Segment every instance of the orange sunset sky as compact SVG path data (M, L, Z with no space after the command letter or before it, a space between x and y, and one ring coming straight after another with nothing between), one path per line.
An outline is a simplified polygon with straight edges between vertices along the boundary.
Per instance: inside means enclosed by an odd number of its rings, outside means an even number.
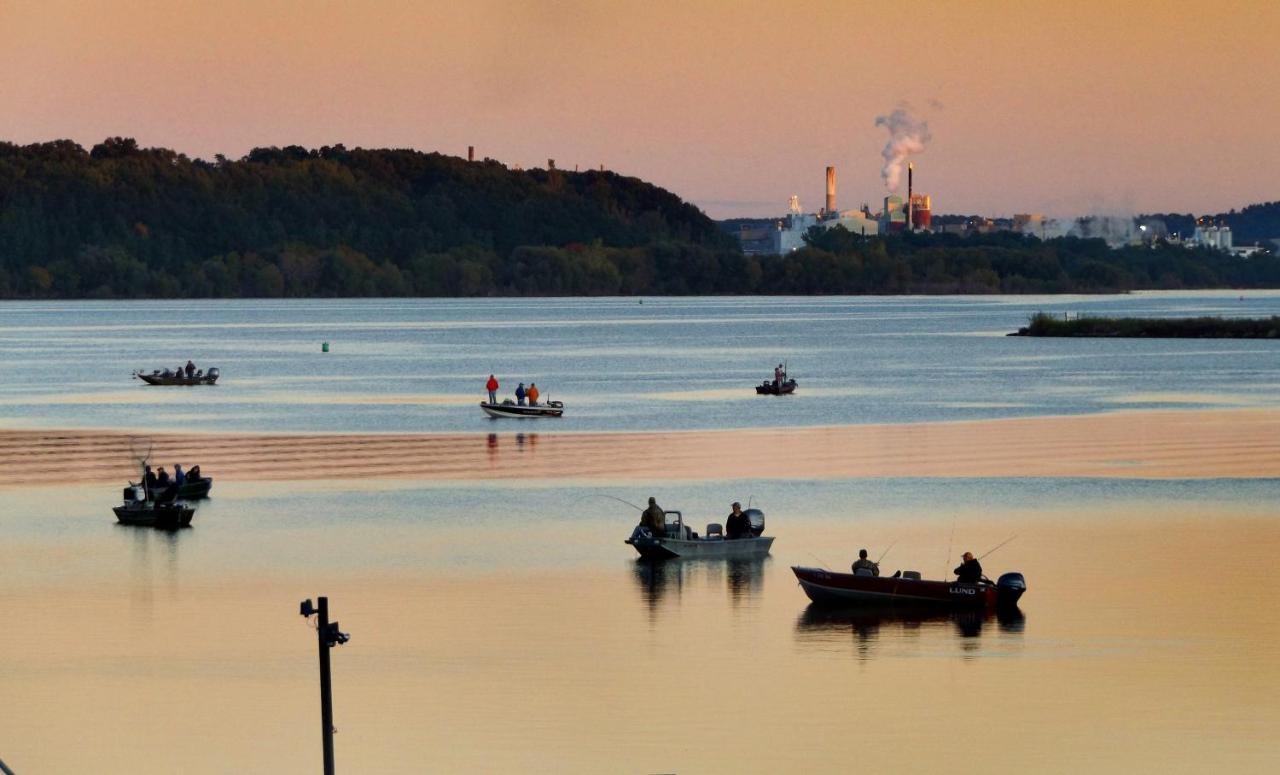
M363 2L0 0L0 139L22 144L67 137L87 146L115 134L209 159L217 153L236 158L261 145L405 147L465 155L467 146L511 165L605 166L667 187L717 217L782 214L792 193L810 210L821 206L824 166L838 167L840 208L878 202L886 191L879 175L887 134L874 120L905 101L928 122L933 139L917 161L917 189L931 194L938 214L1215 212L1280 197L1280 2L824 2L536 2L367 0Z

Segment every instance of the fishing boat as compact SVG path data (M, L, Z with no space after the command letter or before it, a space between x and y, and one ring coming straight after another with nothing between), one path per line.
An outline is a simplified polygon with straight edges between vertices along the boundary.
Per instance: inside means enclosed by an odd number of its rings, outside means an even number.
M160 501L147 498L143 487L131 486L124 488L124 500L121 506L114 507L113 511L121 524L166 529L176 529L189 526L195 510L183 501L174 500Z
M140 370L134 372L133 377L141 380L149 385L174 386L214 385L221 374L219 369L215 367L207 371L201 370L195 371L191 377L186 376L185 372L180 371L176 373L167 369L163 371L154 369L151 373L146 373Z
M759 385L754 386L758 395L788 395L794 393L797 383L794 378L790 378L780 383L775 380L766 380Z
M506 399L500 403L480 402L480 407L489 417L500 418L506 417L521 418L561 417L563 413L563 404L559 401L549 401L535 405L528 405L518 404L510 399Z
M806 594L814 603L824 605L842 605L871 602L902 604L916 603L980 608L1014 607L1027 588L1023 574L1016 572L1005 573L993 584L985 580L977 584L922 579L919 571L904 571L889 577L874 576L868 571L845 573L810 567L792 566L793 571Z
M700 535L685 525L680 511L664 511L666 518L666 535L656 536L645 528L639 526L624 543L632 545L644 560L662 560L682 558L710 559L763 557L769 554L774 537L763 536L764 524L764 513L759 509L748 509L742 512L748 516L751 526L750 538L728 539L724 537L722 526L717 523L708 523L705 535Z

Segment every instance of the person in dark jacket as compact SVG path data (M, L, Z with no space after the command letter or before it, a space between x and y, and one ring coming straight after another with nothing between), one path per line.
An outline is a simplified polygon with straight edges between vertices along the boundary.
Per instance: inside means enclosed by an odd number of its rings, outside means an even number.
M955 568L953 572L957 575L957 582L962 583L976 584L980 581L983 575L983 569L979 562L971 552L965 552L962 556L963 563Z
M144 485L146 496L150 499L157 490L157 481L156 474L149 465L145 466Z
M518 405L524 406L525 404L526 391L522 382L518 384L518 385L515 391L515 395L517 400Z
M860 569L868 570L874 576L879 576L879 568L878 563L868 560L868 551L864 548L859 551L859 559L853 562L850 570L856 575Z
M641 516L640 525L650 530L653 536L658 537L666 537L665 512L656 502L655 497L650 497L648 508L643 511Z
M159 487L162 488L168 487L171 483L170 476L163 466L160 466L157 472L156 482Z
M180 487L185 483L186 476L180 464L174 464L174 472L173 479L174 483Z
M727 517L725 525L726 535L726 539L742 539L752 537L751 532L750 520L742 510L739 501L732 504L732 513Z
M185 374L188 379L191 379L193 376L195 371L195 367L192 361L188 360L187 364L185 366Z

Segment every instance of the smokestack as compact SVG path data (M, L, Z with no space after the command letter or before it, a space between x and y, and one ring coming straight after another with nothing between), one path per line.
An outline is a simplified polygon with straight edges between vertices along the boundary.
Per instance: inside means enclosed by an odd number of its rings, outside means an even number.
M913 219L913 204L912 200L913 178L913 164L909 162L908 167L908 190L906 220L906 229L911 232L914 228Z
M836 206L836 173L834 167L828 166L826 169L826 199L825 212L829 214L835 212Z
M468 162L474 162L474 146L468 146Z

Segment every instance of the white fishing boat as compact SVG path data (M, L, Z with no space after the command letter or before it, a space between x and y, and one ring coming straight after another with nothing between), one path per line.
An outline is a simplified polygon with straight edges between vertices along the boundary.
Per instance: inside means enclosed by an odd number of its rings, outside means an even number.
M500 418L504 417L519 418L558 417L563 416L563 404L559 401L549 401L534 405L519 404L508 398L499 403L487 402L480 402L480 407L489 417Z
M751 536L746 538L729 539L724 536L722 526L717 523L709 523L704 534L700 535L684 523L681 511L664 511L666 518L666 535L656 536L646 528L638 527L625 542L634 547L643 559L658 560L685 558L711 559L764 557L768 555L775 537L763 536L764 524L764 513L758 509L749 509L744 512L749 518L751 525Z

